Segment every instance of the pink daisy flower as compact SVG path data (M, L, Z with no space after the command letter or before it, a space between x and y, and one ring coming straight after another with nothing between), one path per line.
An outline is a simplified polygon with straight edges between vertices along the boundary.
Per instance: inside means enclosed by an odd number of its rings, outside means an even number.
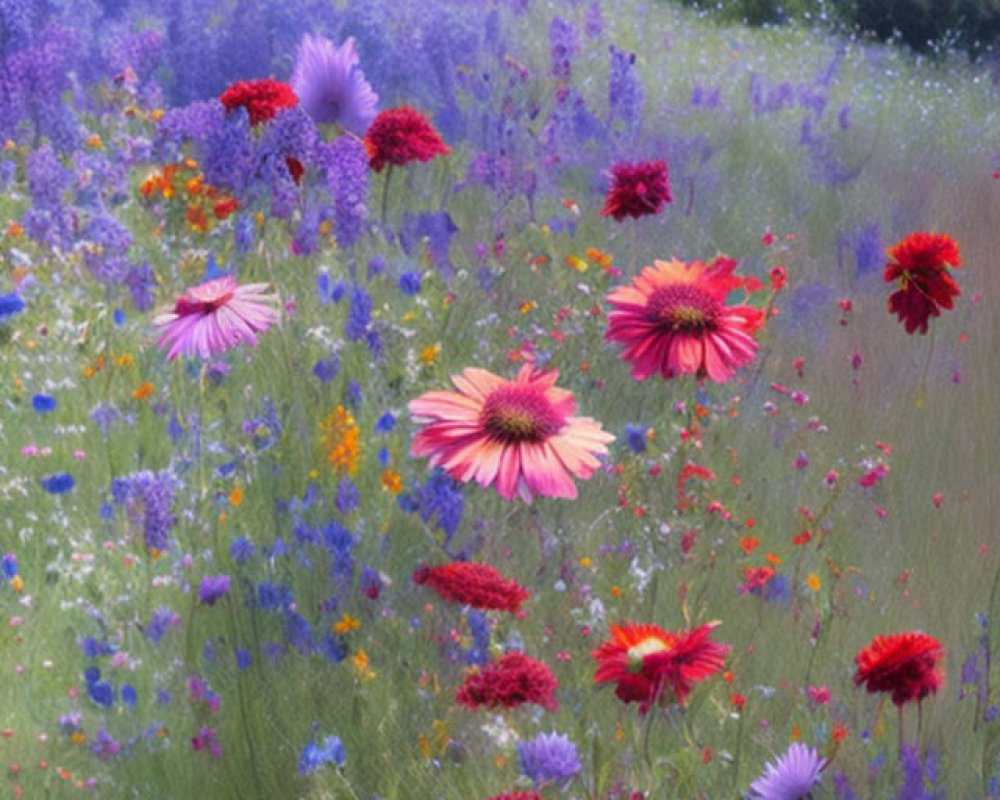
M273 306L279 301L275 295L265 293L269 287L265 284L238 285L233 276L224 276L187 289L177 300L172 311L159 313L153 321L159 333L158 346L167 350L167 359L171 360L182 354L199 356L204 359L223 353L242 342L257 344L257 333L267 330L279 320L278 310Z
M465 482L475 481L482 487L495 486L500 496L509 499L517 495L529 503L534 495L574 498L578 495L573 476L587 480L599 466L598 455L607 454L606 444L615 439L591 418L573 416L577 405L571 392L555 387L557 371L541 372L525 364L514 380L506 380L485 370L470 367L451 379L459 391L430 391L410 402L409 409L415 422L423 427L415 435L410 452L415 457L429 457L431 466L442 466L453 478Z
M658 261L642 270L629 285L614 289L606 298L613 307L604 339L626 345L621 357L632 364L632 378L642 381L659 372L665 380L686 373L720 382L728 381L738 369L753 361L759 348L752 334L764 324L762 311L749 306L727 306L726 296L735 288L755 289L759 282L733 275L737 261L721 256L709 262Z

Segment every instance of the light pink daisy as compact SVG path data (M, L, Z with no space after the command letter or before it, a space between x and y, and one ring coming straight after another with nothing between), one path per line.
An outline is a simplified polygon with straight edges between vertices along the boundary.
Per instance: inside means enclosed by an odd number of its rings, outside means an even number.
M606 298L613 307L604 339L625 345L621 357L632 364L632 377L640 382L659 372L665 380L680 374L692 374L719 382L728 381L738 369L754 360L759 346L753 335L763 325L764 317L760 310L745 305L729 306L725 301L730 292L740 287L750 290L757 288L759 281L734 275L737 261L721 256L709 262L658 261L642 270L629 285L616 288Z
M171 360L182 354L199 356L204 359L223 353L242 342L256 345L258 333L266 330L278 321L277 296L265 293L269 288L267 284L250 284L240 287L233 276L224 276L187 289L177 300L172 311L159 313L153 321L159 333L158 347L168 350L167 359Z
M572 392L555 387L557 371L541 372L525 364L514 380L506 380L485 370L470 367L451 379L459 391L430 391L408 403L414 421L422 427L414 438L410 453L416 457L429 457L431 466L441 466L455 479L467 482L474 480L482 487L495 486L498 494L509 499L517 495L529 503L534 495L574 498L578 495L573 476L587 480L600 465L597 456L607 452L605 445L615 439L591 418L573 416L577 407Z

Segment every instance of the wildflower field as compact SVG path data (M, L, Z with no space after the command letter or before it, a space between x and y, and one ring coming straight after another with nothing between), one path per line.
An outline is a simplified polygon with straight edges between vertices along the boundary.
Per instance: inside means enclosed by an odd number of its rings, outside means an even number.
M1000 242L1000 75L994 63L945 54L932 61L866 38L805 27L732 28L655 0L227 0L0 0L0 769L0 797L592 800L1000 797L1000 540L996 251Z

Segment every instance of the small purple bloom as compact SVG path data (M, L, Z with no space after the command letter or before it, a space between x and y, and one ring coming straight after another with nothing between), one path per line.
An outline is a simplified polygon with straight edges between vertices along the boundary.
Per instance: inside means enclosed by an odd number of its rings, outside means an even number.
M582 769L577 748L567 735L554 733L541 734L529 740L519 742L517 747L522 773L533 781L536 786L551 781L569 781Z
M768 763L763 774L752 784L747 796L748 800L802 800L807 797L820 778L825 761L816 750L796 741L788 749L785 754L773 762Z
M209 605L214 605L216 601L227 593L230 587L231 580L228 575L222 574L214 576L207 576L202 579L199 589L199 601L204 604Z

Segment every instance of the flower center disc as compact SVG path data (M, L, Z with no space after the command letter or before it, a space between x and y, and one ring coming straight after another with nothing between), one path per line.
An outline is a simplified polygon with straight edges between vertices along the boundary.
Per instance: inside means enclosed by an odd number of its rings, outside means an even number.
M669 650L671 649L667 643L658 638L651 637L640 642L628 649L627 654L629 667L629 671L635 673L640 672L645 658L648 655Z
M662 287L653 292L648 301L648 314L651 319L661 323L673 330L696 332L714 328L723 307L722 303L714 297L698 287L685 284Z
M509 385L496 388L486 400L481 415L481 424L495 438L505 442L536 442L543 441L558 432L565 425L565 419L552 406L541 390L530 386Z

